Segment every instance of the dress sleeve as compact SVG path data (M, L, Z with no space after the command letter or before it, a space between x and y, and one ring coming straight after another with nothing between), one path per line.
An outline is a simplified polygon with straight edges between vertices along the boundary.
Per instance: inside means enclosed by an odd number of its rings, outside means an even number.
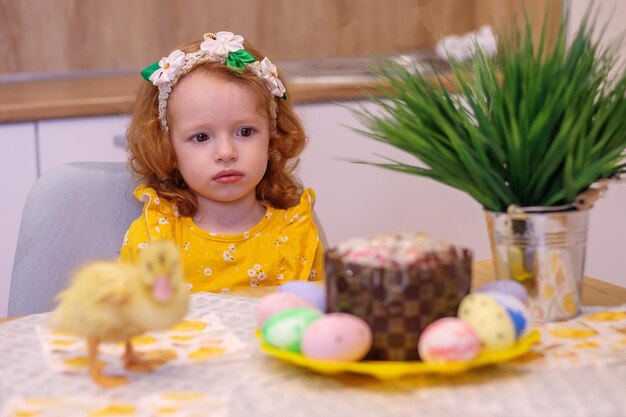
M324 263L323 254L324 249L318 235L318 230L313 218L313 207L315 200L314 190L308 189L302 194L299 205L286 210L282 229L276 244L280 246L281 272L284 280L319 280L324 278Z
M133 194L140 201L144 202L141 216L136 219L131 225L125 234L120 253L120 261L133 262L137 260L140 253L147 244L152 241L166 239L174 240L174 225L179 217L178 213L174 204L166 200L159 198L155 190L144 185L139 185L135 190Z

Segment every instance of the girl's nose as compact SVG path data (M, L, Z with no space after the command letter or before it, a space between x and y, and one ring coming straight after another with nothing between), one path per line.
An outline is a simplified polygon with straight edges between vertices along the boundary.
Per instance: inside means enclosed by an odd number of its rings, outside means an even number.
M231 138L221 138L216 141L215 158L216 161L231 161L237 159L237 154L234 142Z

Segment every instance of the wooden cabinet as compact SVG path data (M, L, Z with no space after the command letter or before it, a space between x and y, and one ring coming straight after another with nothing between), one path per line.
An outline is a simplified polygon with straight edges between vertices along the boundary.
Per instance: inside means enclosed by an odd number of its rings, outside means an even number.
M36 141L35 130L35 122L0 125L0 178L0 196L2 196L2 217L0 239L0 317L4 317L7 311L9 288L17 237L19 229L21 216L24 204L29 191L37 177Z

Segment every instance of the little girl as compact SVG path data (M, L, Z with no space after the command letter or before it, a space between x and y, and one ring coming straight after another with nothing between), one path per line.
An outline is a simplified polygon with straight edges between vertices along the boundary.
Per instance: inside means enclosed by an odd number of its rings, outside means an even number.
M143 71L142 76L148 81L139 91L128 133L131 169L145 182L134 191L135 197L144 203L142 215L132 223L124 239L120 257L121 261L134 261L149 241L169 238L177 243L183 255L183 266L191 291L225 292L262 285L277 285L288 280L311 280L323 278L323 249L313 217L314 192L309 189L303 191L293 172L306 141L302 125L295 113L274 65L240 36L229 32L206 33L202 42L189 42Z

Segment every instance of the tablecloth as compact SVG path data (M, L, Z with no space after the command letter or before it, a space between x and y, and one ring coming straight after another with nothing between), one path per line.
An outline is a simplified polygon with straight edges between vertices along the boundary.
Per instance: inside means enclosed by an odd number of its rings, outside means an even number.
M131 383L120 388L104 389L97 387L85 375L60 373L50 369L36 328L46 323L46 314L29 316L0 325L0 410L10 401L22 398L90 398L120 402L149 398L160 393L204 393L221 404L216 415L233 416L400 416L529 416L576 416L613 417L626 415L626 359L617 354L607 363L580 362L566 366L532 366L533 361L479 369L457 375L420 375L384 382L365 376L350 375L326 376L269 357L260 350L254 334L255 328L254 312L258 299L212 294L195 294L192 299L192 312L197 315L216 314L224 325L245 344L243 355L184 366L165 366L147 374L128 372ZM585 313L606 311L586 308ZM626 309L611 310L617 314Z

